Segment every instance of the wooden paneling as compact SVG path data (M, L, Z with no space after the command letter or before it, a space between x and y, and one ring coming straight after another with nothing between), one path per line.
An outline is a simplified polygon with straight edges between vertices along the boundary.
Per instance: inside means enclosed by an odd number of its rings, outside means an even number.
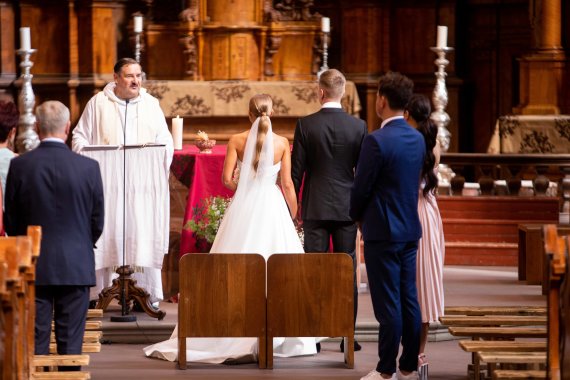
M31 2L21 3L20 8L20 20L21 26L29 26L31 31L31 47L37 50L32 59L34 63L33 70L34 75L67 75L69 71L68 8L66 2L58 4L50 1L46 2L35 1Z
M2 81L10 81L14 79L16 75L16 61L14 41L15 41L15 27L14 10L12 4L5 2L0 2L0 25L1 31L0 38L0 77Z
M179 39L183 33L177 24L169 23L167 24L151 24L147 26L145 34L145 49L142 54L143 58L143 70L147 73L147 79L184 79L184 61L183 46Z
M391 70L398 71L409 75L430 73L436 71L433 62L436 56L429 48L436 45L436 15L437 9L428 2L421 6L395 7L394 12L395 19L402 21L396 23L392 23L391 34L392 38L391 51Z
M340 38L341 42L337 47L342 53L341 58L341 69L347 73L358 74L377 74L389 70L390 54L390 47L393 42L390 38L389 30L390 26L389 8L383 4L378 4L373 7L367 6L357 7L346 6L342 11L341 25L336 27L341 29L342 34Z
M302 25L299 23L285 25L278 33L281 39L280 47L273 59L274 76L266 79L271 80L310 80L315 78L312 72L313 58L313 47L315 43L315 36L320 28L320 24L316 22L312 25Z

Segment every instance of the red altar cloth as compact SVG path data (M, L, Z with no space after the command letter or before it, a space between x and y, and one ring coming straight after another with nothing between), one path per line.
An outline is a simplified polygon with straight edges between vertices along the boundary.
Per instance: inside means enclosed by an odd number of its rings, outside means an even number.
M229 197L233 196L233 192L229 190L222 185L221 176L226 150L226 145L216 145L210 154L200 153L197 147L190 145L184 145L182 150L175 150L173 161L171 167L171 171L176 178L185 185L189 187L189 190L180 242L180 256L192 252L196 252L195 241L192 231L184 228L188 220L192 218L194 207L198 205L202 199L208 198L210 196L224 196Z

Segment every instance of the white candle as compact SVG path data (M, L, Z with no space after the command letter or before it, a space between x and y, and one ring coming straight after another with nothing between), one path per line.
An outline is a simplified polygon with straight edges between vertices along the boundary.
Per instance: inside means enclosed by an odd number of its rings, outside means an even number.
M20 30L20 49L23 50L29 50L31 49L30 28L28 27L21 27Z
M330 18L326 17L322 17L321 22L321 28L322 32L329 33L330 31Z
M437 45L435 45L439 48L443 48L447 47L447 38L448 30L447 26L438 26L437 29Z
M137 15L138 16L134 16L134 32L137 33L142 33L143 29L143 16Z
M172 119L172 133L173 139L174 149L179 150L183 149L182 148L183 132L183 118L180 118L179 115L175 116L177 117Z

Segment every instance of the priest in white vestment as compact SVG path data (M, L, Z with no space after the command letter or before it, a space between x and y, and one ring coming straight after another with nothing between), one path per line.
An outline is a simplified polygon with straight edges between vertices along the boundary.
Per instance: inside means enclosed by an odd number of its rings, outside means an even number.
M159 166L165 166L166 175L163 184L157 184L158 194L156 196L165 202L146 204L136 204L136 207L152 207L156 216L158 212L158 220L165 221L166 225L156 229L156 220L151 221L144 217L149 214L144 210L135 210L134 219L131 213L127 213L126 228L126 247L127 257L142 263L125 262L133 267L140 266L133 276L138 285L149 292L153 303L163 298L161 274L162 258L168 252L169 224L169 207L163 207L169 204L168 181L168 172L173 156L173 141L162 110L159 105L159 101L141 87L142 69L138 62L130 58L122 58L114 66L114 81L107 84L103 90L91 98L87 104L79 121L72 134L72 150L80 153L84 147L92 145L116 145L165 144L166 153L165 162L155 162ZM97 245L96 252L97 286L91 289L90 300L96 300L100 291L111 284L112 278L117 276L113 267L120 263L112 263L110 257L116 257L118 252L105 252L109 245L101 242L105 235L105 231ZM105 194L106 204L114 197L116 201L114 207L107 208L112 214L106 214L106 220L122 220L122 198L118 199L117 194ZM151 246L163 248L149 251L148 247L137 247L137 232L152 230L154 237ZM145 227L141 230L140 225L146 223L153 224ZM141 253L145 255L154 257L140 257ZM127 163L127 179L129 170Z

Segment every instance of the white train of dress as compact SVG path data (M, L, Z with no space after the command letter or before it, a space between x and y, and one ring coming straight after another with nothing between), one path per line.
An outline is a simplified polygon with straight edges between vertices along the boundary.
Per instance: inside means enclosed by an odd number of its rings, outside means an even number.
M257 173L246 168L251 161L252 147L250 137L257 135L257 120L252 127L246 146L237 191L224 216L210 252L215 253L259 253L267 260L271 254L288 253L304 253L303 248L293 223L283 195L276 182L282 163L273 164L273 142L272 133L270 128L265 140ZM209 363L240 362L250 362L257 360L257 338L187 338L187 361ZM316 338L275 338L273 342L274 356L285 357L316 354ZM177 360L177 328L170 339L144 348L146 356L173 361Z

